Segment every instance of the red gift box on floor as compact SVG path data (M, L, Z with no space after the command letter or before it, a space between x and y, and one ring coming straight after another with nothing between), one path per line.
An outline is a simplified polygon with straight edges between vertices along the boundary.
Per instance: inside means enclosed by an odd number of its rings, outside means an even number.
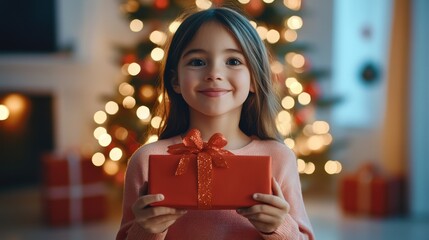
M98 220L105 218L107 215L107 190L103 180L103 176L102 169L93 165L90 159L81 159L80 154L71 153L64 156L49 154L43 155L43 188L42 199L44 212L47 222L51 225L58 225L79 224L83 222Z
M373 164L368 164L363 166L355 173L344 176L340 181L340 203L343 211L348 214L373 216L374 217L385 217L403 214L405 210L405 183L404 178L391 176L381 173Z
M253 193L271 193L271 156L236 156L221 148L227 144L221 135L214 135L207 143L203 143L198 133L193 130L184 139L184 143L170 146L168 152L176 155L149 155L149 178L148 189L150 194L162 193L165 197L163 201L152 204L154 206L165 206L188 209L233 209L250 206L259 203L252 199Z

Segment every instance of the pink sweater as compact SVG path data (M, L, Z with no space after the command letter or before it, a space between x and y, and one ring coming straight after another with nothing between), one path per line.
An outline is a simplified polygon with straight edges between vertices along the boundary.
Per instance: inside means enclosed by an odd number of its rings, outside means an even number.
M156 240L167 239L182 240L203 239L207 240L214 239L218 240L225 239L283 239L287 240L308 239L314 239L312 228L305 209L301 192L301 186L297 169L295 156L291 150L281 143L274 141L264 141L255 139L243 148L230 151L237 155L272 155L272 176L277 180L290 207L290 211L284 223L272 234L262 234L245 218L238 214L233 210L188 210L187 214L178 219L168 230L158 234L148 234L135 222L131 207L139 196L139 192L144 183L148 181L148 155L153 154L169 154L165 151L169 145L181 143L181 136L162 140L143 146L136 151L131 158L126 173L123 201L123 215L121 225L116 239L151 239Z

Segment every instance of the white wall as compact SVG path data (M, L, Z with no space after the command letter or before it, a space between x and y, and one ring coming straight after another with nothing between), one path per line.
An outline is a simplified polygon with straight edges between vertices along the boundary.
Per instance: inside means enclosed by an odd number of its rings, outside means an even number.
M391 6L389 0L382 0L374 2L370 0L354 1L330 0L324 1L308 0L304 2L303 11L304 24L299 33L299 40L309 44L310 48L305 54L310 58L312 69L327 69L331 73L321 81L323 93L330 94L343 97L343 101L333 106L329 112L319 112L317 117L330 122L335 144L341 145L334 150L331 157L342 162L345 171L354 170L364 161L377 161L380 157L380 126L384 111L385 83L386 79L384 74L389 39ZM368 60L372 60L380 65L382 73L380 80L373 85L366 86L359 77L359 71L363 63ZM362 36L364 28L368 28L372 31L369 39Z
M93 116L94 112L104 107L104 101L100 98L105 94L114 94L116 84L123 79L119 67L115 62L115 49L114 45L119 43L128 44L136 40L130 32L123 14L119 10L119 2L115 0L57 0L58 12L58 43L60 47L72 46L74 50L71 55L64 54L26 55L0 55L0 90L5 91L20 91L34 93L52 93L55 97L55 143L57 151L63 151L74 148L86 148L97 147L92 135L93 127Z
M343 101L333 108L331 121L336 139L345 143L345 147L342 151L336 152L334 157L343 161L346 170L354 170L364 161L380 161L381 155L380 141L381 137L381 127L384 111L384 105L386 82L387 58L389 46L392 1L386 0L374 1L370 0L352 1L334 0L333 19L333 49L332 88L333 94L343 96ZM373 62L379 67L381 75L378 80L372 84L365 84L360 75L363 64L369 61Z

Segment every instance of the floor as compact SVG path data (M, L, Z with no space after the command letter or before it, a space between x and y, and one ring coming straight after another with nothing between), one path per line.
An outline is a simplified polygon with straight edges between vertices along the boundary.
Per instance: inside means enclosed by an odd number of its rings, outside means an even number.
M116 197L111 197L110 202L111 210L107 219L100 222L89 223L84 225L69 227L50 227L43 223L42 213L40 207L40 194L37 188L20 188L22 189L9 190L0 192L0 239L5 240L20 240L59 239L63 240L106 239L114 239L120 220L120 213L117 206L120 205ZM320 197L313 197L306 197L306 205L317 239L321 240L325 240L384 239L411 239L422 240L429 239L429 219L424 219L414 220L405 218L379 219L373 219L366 217L357 217L345 216L338 208L334 198Z

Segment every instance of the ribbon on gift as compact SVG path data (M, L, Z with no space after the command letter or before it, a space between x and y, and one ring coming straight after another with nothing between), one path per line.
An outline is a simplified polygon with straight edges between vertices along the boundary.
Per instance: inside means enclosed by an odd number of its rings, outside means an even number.
M229 168L226 159L222 156L230 155L234 155L229 151L222 148L227 145L227 142L223 135L219 133L214 134L209 140L208 142L203 142L200 131L196 129L191 129L185 137L183 138L182 143L169 146L167 152L176 155L182 155L179 161L175 174L177 176L185 174L188 168L190 160L197 156L197 172L198 180L197 178L198 190L198 209L211 209L212 196L211 187L212 189L213 174L212 172L213 166L221 168Z
M357 182L357 210L361 213L366 215L370 215L371 211L372 204L371 199L372 183L375 177L380 176L381 172L378 167L371 163L364 163L358 170L356 174Z

